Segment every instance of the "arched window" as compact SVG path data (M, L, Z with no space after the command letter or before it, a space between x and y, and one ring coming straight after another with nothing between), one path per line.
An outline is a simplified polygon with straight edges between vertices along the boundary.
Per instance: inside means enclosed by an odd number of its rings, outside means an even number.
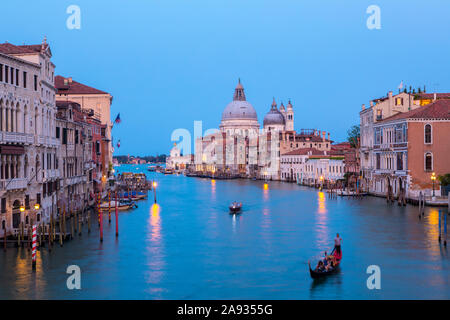
M433 169L433 159L432 154L428 152L428 153L425 154L425 171L432 171Z
M424 143L427 144L431 144L432 142L432 126L430 124L426 124L424 128Z

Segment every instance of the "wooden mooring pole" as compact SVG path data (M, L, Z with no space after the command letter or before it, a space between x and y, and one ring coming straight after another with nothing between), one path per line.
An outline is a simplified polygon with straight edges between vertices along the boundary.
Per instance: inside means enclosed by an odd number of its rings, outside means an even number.
M119 233L118 224L118 200L117 191L115 191L115 212L116 232L116 236L117 238Z
M111 191L108 191L108 202L109 200L108 207L108 219L110 225L111 223Z

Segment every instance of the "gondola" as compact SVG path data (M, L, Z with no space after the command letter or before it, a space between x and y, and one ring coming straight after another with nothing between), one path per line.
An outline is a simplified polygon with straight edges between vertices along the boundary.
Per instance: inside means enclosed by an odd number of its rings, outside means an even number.
M233 213L239 213L241 211L242 207L242 203L233 202L229 207L230 212Z
M313 279L323 278L332 274L336 273L339 269L340 264L342 257L342 249L340 253L341 254L334 253L334 257L336 258L336 262L335 266L331 269L327 271L317 271L312 269L309 260L308 262L310 274Z

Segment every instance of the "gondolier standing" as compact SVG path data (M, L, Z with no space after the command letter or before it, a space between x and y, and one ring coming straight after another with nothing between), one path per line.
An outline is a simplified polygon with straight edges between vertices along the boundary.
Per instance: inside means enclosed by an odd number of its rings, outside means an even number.
M335 249L336 253L340 255L341 253L341 245L342 237L341 239L338 232L336 235L335 241L334 239L335 245Z

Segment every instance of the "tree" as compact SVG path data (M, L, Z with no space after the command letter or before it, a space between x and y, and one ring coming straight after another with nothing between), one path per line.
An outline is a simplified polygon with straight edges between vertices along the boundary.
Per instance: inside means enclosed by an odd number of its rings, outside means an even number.
M351 145L354 148L358 147L358 143L360 136L360 126L358 125L353 125L347 132L348 137L347 138L348 141Z

